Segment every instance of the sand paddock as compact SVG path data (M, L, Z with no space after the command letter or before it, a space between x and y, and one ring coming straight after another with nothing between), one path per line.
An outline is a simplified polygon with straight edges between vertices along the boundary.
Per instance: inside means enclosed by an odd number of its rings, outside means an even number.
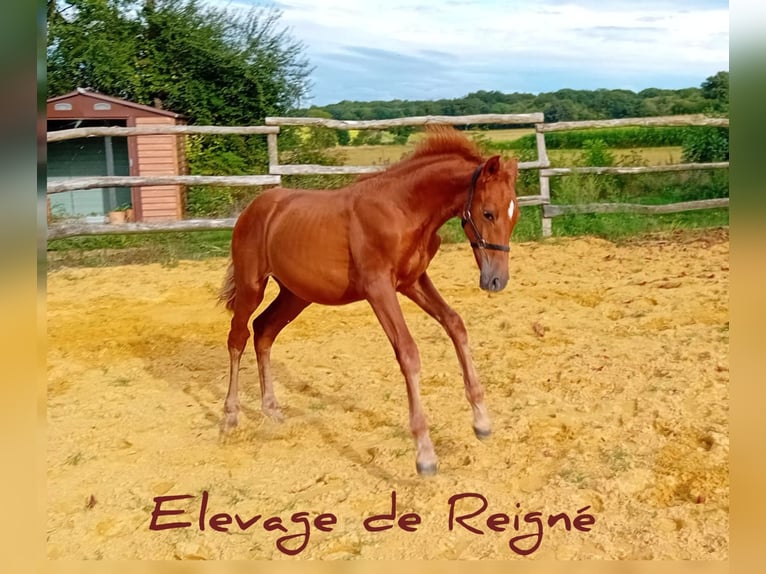
M228 315L214 300L227 263L224 259L102 268L65 268L49 273L47 285L48 371L47 422L48 558L121 559L290 559L275 545L278 538L303 532L293 513L332 514L338 521L323 532L311 525L310 538L297 558L346 559L413 558L524 558L508 545L511 538L536 532L530 513L594 516L590 530L566 529L562 521L516 543L517 547L539 546L528 558L587 559L728 559L728 232L714 230L617 245L590 237L513 245L511 252L511 279L505 291L490 295L478 289L478 272L467 245L445 245L430 267L434 283L465 321L493 423L493 438L481 443L474 436L457 360L448 338L434 321L404 299L403 310L421 351L423 400L440 464L439 475L424 480L415 474L414 445L408 430L405 386L389 344L366 303L337 307L310 306L277 340L272 355L277 395L286 417L281 424L261 417L255 358L251 346L243 359L240 427L224 440L218 435L228 370ZM482 494L489 509L465 522L485 533L479 534L449 520L449 497L463 493ZM398 513L420 516L413 533L398 527L372 533L363 527L364 518L390 510L392 490L396 492ZM188 520L190 527L149 530L157 496L193 495L190 499L165 502L162 510L183 509L187 514L158 516L157 524ZM244 531L234 521L216 532L209 523L215 513L263 518ZM455 503L455 515L470 514L480 499L469 496ZM264 520L278 515L288 532L264 529ZM209 493L204 532L198 526L203 491ZM486 526L489 514L508 514L494 521L495 531ZM306 538L298 536L283 544L294 549Z

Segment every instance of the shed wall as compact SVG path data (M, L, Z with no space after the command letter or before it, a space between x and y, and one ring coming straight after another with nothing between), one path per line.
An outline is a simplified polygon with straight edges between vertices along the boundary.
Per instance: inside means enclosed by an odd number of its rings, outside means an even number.
M136 137L137 159L136 172L143 176L179 175L179 153L181 136L169 135L147 135ZM183 217L183 187L179 185L167 185L165 186L137 187L137 191L140 197L141 213L141 219L145 221L178 220ZM176 123L173 118L155 117L136 117L136 126L165 125L172 125Z

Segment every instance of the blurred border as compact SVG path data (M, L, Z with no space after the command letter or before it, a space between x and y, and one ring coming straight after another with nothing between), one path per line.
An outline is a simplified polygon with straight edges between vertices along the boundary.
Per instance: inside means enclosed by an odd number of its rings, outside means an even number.
M731 18L730 35L730 103L731 219L730 351L731 373L731 487L730 558L737 571L756 571L762 568L762 536L766 511L763 494L765 458L764 435L763 337L765 318L763 290L766 285L766 240L764 220L766 200L766 184L764 180L764 160L766 156L766 127L763 120L766 95L766 8L760 0L736 0L730 3Z
M3 176L0 211L0 237L3 241L0 298L3 374L2 452L6 455L2 477L4 515L0 535L3 547L12 545L14 552L3 552L5 572L102 572L105 564L45 561L45 185L45 1L7 3L0 26L0 172ZM761 337L764 314L762 293L766 280L766 253L762 220L766 198L763 172L766 131L761 120L766 96L766 11L757 0L736 0L731 3L731 188L732 282L731 287L732 471L731 560L737 571L746 571L760 563L762 516L766 516L762 491L764 459L761 376L764 372L757 355L762 352ZM662 572L706 574L729 571L729 562L653 562L559 563L514 561L510 563L483 563L470 566L478 574L503 571L588 573L595 572ZM251 572L253 568L279 572L321 571L355 574L388 574L397 563L255 563L193 564L109 562L109 572L154 573L201 571ZM463 571L461 563L423 563L416 567L422 572Z
M229 574L249 574L255 571L279 574L298 574L309 571L321 574L389 574L393 571L414 571L420 574L462 574L469 570L473 574L503 574L509 572L524 574L645 574L717 574L729 571L727 563L703 562L617 562L560 562L515 560L508 562L452 562L441 561L429 562L381 561L377 562L340 562L336 563L316 562L291 563L287 562L257 562L191 563L155 562L142 564L109 562L107 567L100 562L59 563L55 569L45 568L43 572L61 572L83 574L108 571L118 574L177 574L191 572L225 572Z
M41 560L44 550L45 475L44 438L44 338L40 329L44 324L44 313L38 313L38 303L43 301L44 285L38 285L37 186L37 81L41 70L44 77L45 67L39 68L37 59L39 34L38 27L45 24L45 2L5 2L0 20L0 165L0 242L0 354L2 358L2 407L1 426L3 518L0 528L0 543L5 551L0 554L5 572L23 572L31 559Z

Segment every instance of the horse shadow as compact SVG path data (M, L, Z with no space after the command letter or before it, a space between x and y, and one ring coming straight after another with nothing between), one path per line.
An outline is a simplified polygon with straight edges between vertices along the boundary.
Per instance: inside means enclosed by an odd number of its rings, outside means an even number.
M257 437L252 433L265 434L264 440L278 436L273 425L289 425L308 420L324 443L332 447L342 458L376 478L400 482L409 480L394 474L374 459L364 447L355 444L350 435L360 432L349 427L342 431L329 425L321 416L292 402L283 405L284 420L280 422L269 421L266 431L247 429L246 425L267 419L260 409L260 395L256 363L243 365L240 371L240 411L248 420L234 431L232 440L221 429L224 401L228 384L228 355L224 343L216 348L211 342L175 337L148 335L139 342L129 343L134 357L144 360L146 370L154 377L164 380L173 388L182 392L194 403L210 426L218 430L219 441L223 444L236 444ZM322 404L324 408L336 409L341 412L354 412L372 428L390 428L395 432L402 428L391 419L384 417L377 411L359 406L351 397L325 392L296 375L288 363L272 360L272 370L276 384L292 395L302 395ZM403 438L402 447L413 448L411 439Z

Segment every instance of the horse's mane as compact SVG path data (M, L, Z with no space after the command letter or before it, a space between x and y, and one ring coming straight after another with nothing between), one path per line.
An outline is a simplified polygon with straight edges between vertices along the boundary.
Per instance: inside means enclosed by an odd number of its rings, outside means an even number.
M432 155L456 154L469 161L475 162L479 162L483 161L480 151L474 142L470 140L462 133L451 126L445 125L426 125L426 138L419 142L414 151L405 161L409 159L416 159Z
M392 175L396 173L401 173L401 169L409 167L415 161L432 156L447 155L453 154L471 162L481 163L483 158L477 146L462 133L451 126L442 124L436 125L432 124L425 127L426 137L417 144L414 150L399 161L390 165L387 169L382 171L358 176L356 181L362 181L385 175Z

